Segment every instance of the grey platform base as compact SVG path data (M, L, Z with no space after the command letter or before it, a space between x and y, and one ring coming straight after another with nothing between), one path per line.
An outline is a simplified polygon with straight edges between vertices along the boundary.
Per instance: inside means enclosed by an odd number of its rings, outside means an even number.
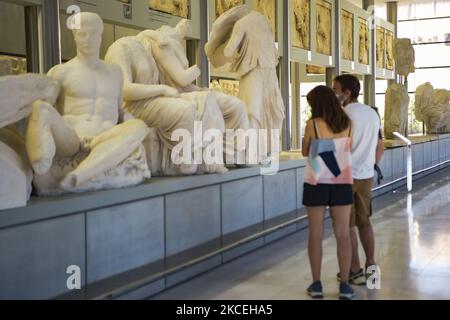
M283 156L278 175L261 176L259 168L236 169L224 174L173 178L155 178L142 185L122 190L111 190L53 198L35 198L24 208L0 211L0 299L139 299L148 297L307 226L302 200L305 160L294 152ZM442 135L438 140L416 144L413 148L414 170L419 171L435 165L435 171L447 165L450 158L450 138ZM375 196L391 191L396 185L388 184L406 174L405 148L388 149L382 165L385 176L384 187L377 190ZM67 284L72 283L77 274L67 273L69 266L79 268L81 290L69 290ZM422 177L432 171L423 171ZM405 184L404 179L395 184Z

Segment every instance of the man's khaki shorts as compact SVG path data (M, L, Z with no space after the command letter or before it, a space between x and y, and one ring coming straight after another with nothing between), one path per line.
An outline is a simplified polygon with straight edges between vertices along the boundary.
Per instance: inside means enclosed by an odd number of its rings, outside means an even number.
M352 207L352 210L350 222L350 227L355 227L362 228L368 226L370 223L370 218L372 215L372 196L373 178L361 180L354 179L353 190L354 203Z

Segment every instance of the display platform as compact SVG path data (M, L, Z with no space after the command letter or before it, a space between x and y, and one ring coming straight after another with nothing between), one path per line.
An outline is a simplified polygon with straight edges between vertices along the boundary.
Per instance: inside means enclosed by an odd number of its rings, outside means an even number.
M262 177L259 168L234 169L224 174L185 177L153 178L142 185L126 189L110 190L51 198L33 198L27 207L0 211L0 250L6 257L0 268L0 298L39 299L57 298L62 299L139 299L148 297L204 272L306 227L305 210L302 205L305 159L296 151L282 154L279 174ZM416 179L447 166L450 159L450 135L440 135L436 140L413 144L413 165ZM377 187L374 196L389 192L405 183L406 165L406 147L387 149L381 166L385 177L382 186ZM69 290L66 283L72 274L67 272L69 266L79 266L81 274L81 290Z

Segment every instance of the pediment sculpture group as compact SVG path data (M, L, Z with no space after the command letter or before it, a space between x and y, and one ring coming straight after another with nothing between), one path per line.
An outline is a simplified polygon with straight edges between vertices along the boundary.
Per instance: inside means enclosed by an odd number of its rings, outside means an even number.
M178 141L173 141L172 135L178 128L195 136L196 123L201 123L201 130L215 129L223 133L227 130L269 129L281 129L284 118L284 107L280 92L276 71L278 56L271 27L266 17L239 5L217 19L206 48L207 55L215 66L230 64L241 80L239 98L192 84L201 75L198 66L190 66L183 43L189 27L189 21L183 20L175 27L164 26L157 30L146 30L135 36L121 38L110 46L104 60L99 59L104 22L97 14L85 12L75 14L79 25L72 30L77 49L77 56L66 63L54 66L46 75L32 74L0 76L0 209L26 205L32 190L38 195L55 195L137 185L152 176L185 175L204 173L222 173L228 170L225 163L174 163L172 152ZM223 146L223 157L245 151L245 146L240 148L228 140ZM192 150L207 148L208 142L192 145ZM22 122L27 122L21 133L16 124Z

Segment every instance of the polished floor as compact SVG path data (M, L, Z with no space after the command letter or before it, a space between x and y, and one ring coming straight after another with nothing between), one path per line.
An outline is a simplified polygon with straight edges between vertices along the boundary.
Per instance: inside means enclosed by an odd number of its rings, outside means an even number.
M357 299L369 300L378 299L404 299L408 300L423 299L450 299L450 167L418 181L414 186L415 190L409 197L403 188L374 200L374 212L373 222L376 238L376 258L381 270L381 289L370 290L365 287L354 287ZM307 249L307 229L251 253L160 294L153 299L228 299L232 300L247 299L288 299L308 299L305 290L311 280ZM335 276L337 271L336 246L328 220L323 245L324 253L322 275L325 299L337 299L338 285ZM360 256L364 257L362 250Z

